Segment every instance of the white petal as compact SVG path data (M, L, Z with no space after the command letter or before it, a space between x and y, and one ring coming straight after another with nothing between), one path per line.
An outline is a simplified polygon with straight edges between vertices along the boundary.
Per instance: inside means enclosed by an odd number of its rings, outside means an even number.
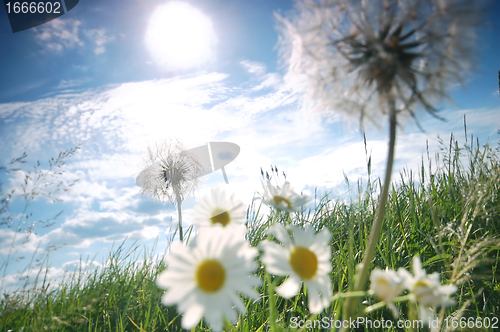
M301 227L294 225L287 227L292 230L293 236L293 241L295 245L295 246L309 248L309 246L307 242L307 236L304 231Z
M451 285L444 285L439 287L439 293L447 295L451 295L455 293L458 289L455 285L449 284Z
M182 319L182 327L189 330L190 329L194 328L200 321L202 317L205 310L205 308L200 304L195 302L191 304L191 305L187 310Z
M227 291L226 295L230 300L236 307L239 311L241 314L245 314L246 310L246 308L244 304L240 298L235 293L231 291Z
M316 237L315 242L318 243L328 245L331 239L331 233L328 229L324 228L324 229L317 233L315 237Z
M181 285L177 287L172 287L163 295L162 299L162 303L166 305L170 305L175 304L186 298L187 294L188 294L194 290L195 286L192 282L183 286Z
M205 315L206 320L210 326L211 330L216 331L222 331L223 323L222 311L220 307L220 303L214 300L214 305L216 306L207 311Z
M420 320L422 320L424 324L428 324L426 323L430 320L434 320L435 318L434 313L431 308L421 305L419 307L420 316Z
M413 259L413 273L417 278L424 277L425 277L426 274L424 270L422 270L421 260L420 260L419 256L415 256Z
M394 304L395 303L388 303L387 306L391 311L394 317L394 318L398 318L399 316L399 312L397 308Z
M433 281L434 282L439 284L440 282L440 277L438 273L436 272L433 273L427 276L428 279Z
M284 226L278 223L277 223L271 228L270 232L286 247L288 247L292 245L290 237Z
M227 305L225 305L221 306L222 312L224 317L226 317L229 321L233 323L237 320L238 316L234 310L233 310L231 305L229 304L231 303L227 303ZM241 300L238 301L241 303Z
M307 289L308 302L308 306L311 313L316 314L320 313L324 308L323 305L317 286L314 282L306 281L305 281Z
M318 239L316 237L316 233L314 229L312 228L310 224L308 224L305 226L304 233L303 231L305 241L304 246L304 247L309 248L315 243L317 243Z
M330 277L327 275L321 275L317 277L315 281L319 291L326 300L327 298L328 306L330 302L330 298L331 298L333 294L332 283Z
M296 278L292 276L291 276L285 280L282 285L276 288L276 292L281 296L286 299L288 299L296 295L299 291L300 290L301 280Z
M264 264L268 265L272 265L276 261L282 261L288 262L290 253L286 249L279 245L275 243L267 241L263 241L259 246L264 252L264 253L261 259Z
M411 291L415 282L415 280L411 273L407 271L407 270L403 268L399 268L397 272L400 277L403 281L403 283L406 289Z

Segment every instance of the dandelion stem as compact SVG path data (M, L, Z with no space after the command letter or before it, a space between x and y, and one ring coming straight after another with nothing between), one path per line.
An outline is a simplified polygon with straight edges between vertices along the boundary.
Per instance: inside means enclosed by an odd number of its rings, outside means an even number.
M371 263L374 256L377 244L379 242L383 221L385 216L385 212L391 179L394 158L396 135L396 115L395 100L393 96L388 93L389 119L389 123L390 127L389 132L390 139L389 140L388 153L384 184L382 190L375 218L372 227L364 257L361 265L361 269L356 280L353 291L361 291L365 287L371 267ZM347 318L352 316L359 302L359 299L348 298L345 303L345 313Z
M176 198L178 215L179 225L179 234L180 242L183 243L183 235L182 224L182 220L181 207L182 201L179 194L176 191Z

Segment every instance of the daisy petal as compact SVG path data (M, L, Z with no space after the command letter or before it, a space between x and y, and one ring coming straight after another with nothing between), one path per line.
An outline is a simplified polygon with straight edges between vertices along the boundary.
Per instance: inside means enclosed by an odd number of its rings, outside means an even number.
M190 305L187 311L184 315L182 319L182 327L189 330L190 329L194 328L200 321L203 315L205 308L201 305L195 302Z
M282 285L276 288L276 292L281 296L286 299L288 299L294 296L299 292L301 283L300 281L301 280L294 277L288 277L282 284Z
M270 232L286 247L290 246L291 245L291 241L290 237L288 233L283 225L277 223L271 228Z

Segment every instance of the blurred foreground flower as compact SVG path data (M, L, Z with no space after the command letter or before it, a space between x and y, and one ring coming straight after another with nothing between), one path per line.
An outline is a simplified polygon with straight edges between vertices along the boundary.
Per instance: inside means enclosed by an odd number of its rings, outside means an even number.
M293 234L293 242L284 226L280 224L275 224L270 231L285 247L269 241L261 242L260 246L264 253L262 257L262 261L266 266L268 272L275 275L284 276L289 276L283 284L276 288L277 293L284 298L288 299L298 294L302 280L307 288L309 310L314 314L319 313L325 308L329 306L332 295L332 287L329 275L331 271L331 254L329 244L331 234L326 228L315 235L314 229L308 224L305 229L294 226L289 226Z
M474 41L477 28L482 21L481 8L486 1L454 0L296 0L295 13L288 19L275 15L281 23L281 55L288 67L286 78L294 90L305 97L306 104L317 111L342 111L350 117L361 118L361 126L365 117L376 125L388 115L389 125L389 139L386 172L379 203L360 271L353 287L353 291L361 291L365 287L382 227L392 171L396 138L397 117L404 111L415 117L415 109L422 108L435 116L437 110L435 105L443 99L450 99L446 91L452 84L463 83L474 62ZM345 317L353 317L357 299L348 298L345 302Z
M372 271L370 277L371 285L370 292L385 302L387 306L392 312L394 317L398 317L399 313L397 308L392 301L404 291L405 285L403 277L400 273L393 270L382 270L377 268Z
M196 206L192 215L193 222L202 227L207 226L221 225L225 227L245 224L246 218L246 209L243 203L235 201L233 196L227 198L224 190L218 188L214 188L209 195L207 195L200 200L198 205Z
M298 92L304 95L317 111L342 111L350 117L366 118L378 124L385 114L407 112L414 116L415 107L419 106L433 114L437 111L434 105L444 98L449 99L447 89L452 85L463 83L474 62L476 28L482 22L481 9L485 1L447 0L378 0L370 1L348 0L296 0L296 14L289 20L276 15L280 22L282 58L288 66L287 79Z
M430 319L434 320L433 310L434 310L441 306L446 307L453 305L457 302L449 297L459 289L453 285L441 285L439 274L435 272L428 276L422 268L420 259L417 255L413 260L413 275L403 269L401 270L401 274L405 279L405 287L411 292L410 297L413 302L418 302L420 311L420 319L426 322Z
M194 156L190 155L178 141L165 141L156 146L154 152L148 147L149 154L144 169L138 176L135 183L142 188L142 193L162 202L167 200L171 203L177 205L179 224L179 236L182 243L183 239L181 205L185 197L191 195L200 181L200 177L205 174L203 169Z
M165 259L169 268L158 276L157 285L162 288L166 288L167 292L162 296L162 303L166 306L176 304L178 312L182 314L182 328L191 329L197 325L203 315L213 331L221 331L224 317L233 322L237 321L237 315L233 309L235 306L241 313L245 313L246 309L237 292L255 300L259 296L253 288L260 285L260 281L252 272L258 267L254 260L258 253L257 249L251 248L249 244L244 238L244 228L233 228L229 229L218 226L207 229L199 234L196 239L196 246L173 243L171 254Z
M309 202L309 197L301 195L296 194L291 187L289 182L285 182L281 188L273 186L270 181L267 181L267 185L265 186L264 203L281 211L294 212L299 210L303 206Z

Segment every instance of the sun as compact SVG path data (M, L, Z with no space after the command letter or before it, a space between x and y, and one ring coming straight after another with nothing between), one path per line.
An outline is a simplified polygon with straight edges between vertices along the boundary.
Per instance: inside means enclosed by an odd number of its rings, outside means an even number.
M214 49L216 42L216 36L210 19L197 9L184 2L176 1L172 1L158 7L157 8L150 19L146 34L146 45L156 63L170 70L183 69L198 67L212 60L214 56Z

